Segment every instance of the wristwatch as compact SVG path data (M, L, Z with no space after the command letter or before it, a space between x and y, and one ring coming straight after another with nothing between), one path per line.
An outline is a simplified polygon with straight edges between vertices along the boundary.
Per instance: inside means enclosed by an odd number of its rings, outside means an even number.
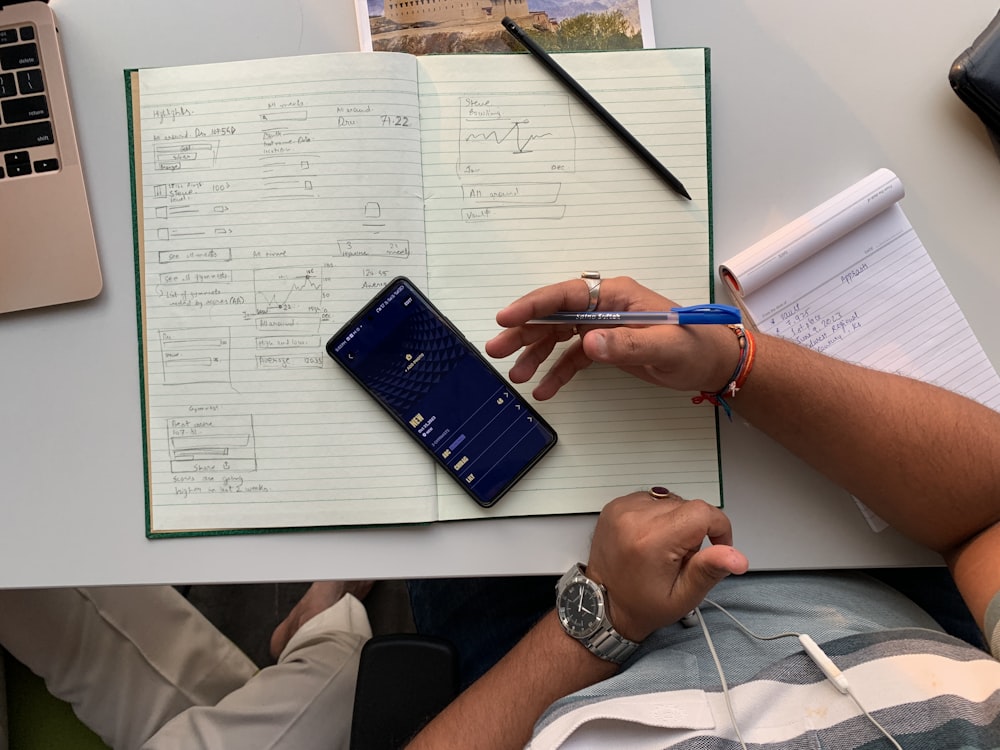
M605 587L585 575L585 565L577 563L565 573L556 585L556 609L559 620L567 634L578 640L589 650L600 658L619 665L633 654L640 644L626 638L614 629L608 613L608 596Z

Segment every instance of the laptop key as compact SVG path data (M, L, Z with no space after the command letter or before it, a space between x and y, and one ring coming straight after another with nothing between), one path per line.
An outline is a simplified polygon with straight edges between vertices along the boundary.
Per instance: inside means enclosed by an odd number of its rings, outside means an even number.
M50 145L55 142L51 121L43 121L7 127L0 127L0 152L26 148L34 146Z
M22 41L29 41L35 39L35 30L33 26L25 26L20 28L20 37Z
M4 155L4 160L7 166L9 167L21 164L26 164L30 163L30 155L28 151L16 151L18 152L9 153Z
M58 159L54 158L46 159L34 161L34 171L37 173L55 171L59 169Z
M8 172L11 177L21 176L31 174L32 170L30 162L25 164L19 164L12 166L8 165Z
M8 124L12 124L34 120L48 119L49 115L47 101L44 95L26 97L5 100L0 103L3 121Z
M44 84L41 69L35 69L17 71L17 79L19 90L22 95L36 94L44 91ZM12 73L4 75L14 75Z
M39 58L37 46L34 42L30 43L4 47L0 47L0 69L7 70L31 67L40 67L41 64Z
M14 96L18 93L15 87L15 73L2 73L0 76L0 98Z
M11 44L18 41L18 34L16 29L0 29L0 45Z

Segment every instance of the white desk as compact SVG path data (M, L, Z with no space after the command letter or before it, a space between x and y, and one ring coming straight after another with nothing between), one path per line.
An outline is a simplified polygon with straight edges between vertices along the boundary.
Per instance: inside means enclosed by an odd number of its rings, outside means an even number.
M593 517L571 517L443 524L433 526L150 541L145 539L129 175L122 69L339 50L355 45L350 0L170 0L51 0L61 25L106 287L95 302L7 316L0 320L0 586L181 582L308 580L330 578L557 572L586 553ZM992 324L1000 267L994 256L1000 235L1000 166L980 125L949 90L946 77L951 61L993 17L993 1L840 0L820 5L789 0L656 0L654 14L660 46L711 46L716 260L723 260L880 165L898 172L908 192L903 205L993 361L1000 362L1000 332ZM740 544L757 569L921 564L937 560L890 532L875 535L842 493L744 425L722 426L727 504Z

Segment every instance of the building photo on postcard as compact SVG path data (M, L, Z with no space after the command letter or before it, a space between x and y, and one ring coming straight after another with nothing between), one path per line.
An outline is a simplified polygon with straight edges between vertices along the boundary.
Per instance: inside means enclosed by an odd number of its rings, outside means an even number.
M363 39L362 46L367 49L425 54L520 51L520 45L505 32L499 22L506 16L512 18L541 46L550 51L613 50L653 47L651 15L648 0L356 0L360 26L365 31L370 30L370 39Z

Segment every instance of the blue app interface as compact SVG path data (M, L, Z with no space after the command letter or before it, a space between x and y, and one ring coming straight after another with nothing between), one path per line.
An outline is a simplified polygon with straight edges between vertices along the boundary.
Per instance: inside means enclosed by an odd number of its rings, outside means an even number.
M409 284L397 281L352 329L343 331L338 341L332 342L331 353L366 385L439 460L442 466L471 492L480 504L491 505L555 440L555 436L518 394L422 301Z

